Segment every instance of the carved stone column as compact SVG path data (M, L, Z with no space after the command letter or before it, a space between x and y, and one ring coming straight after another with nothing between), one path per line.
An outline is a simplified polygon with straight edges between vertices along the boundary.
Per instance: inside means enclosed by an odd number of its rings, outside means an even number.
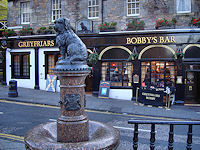
M70 66L64 63L57 63L57 64L54 70L55 73L58 77L60 81L60 98L61 112L59 117L57 121L57 142L68 143L82 142L85 141L89 140L88 129L88 118L84 111L85 101L85 79L92 69L86 65L70 65Z

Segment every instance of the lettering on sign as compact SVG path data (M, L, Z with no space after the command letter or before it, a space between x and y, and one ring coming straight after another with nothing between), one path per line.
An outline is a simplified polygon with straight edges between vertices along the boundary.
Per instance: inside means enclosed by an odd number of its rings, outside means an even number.
M45 41L22 41L18 42L18 47L22 48L27 47L52 47L56 44L54 44L54 40L49 40Z
M175 36L162 36L158 37L154 36L155 37L138 37L126 38L126 44L150 44L165 43L176 43L175 38Z
M148 105L159 106L163 106L164 102L163 104L163 100L164 92L162 91L157 91L154 89L141 89L140 87L139 92L139 97L138 101L141 103Z
M142 92L142 95L147 97L145 98L147 99L152 100L156 100L155 99L160 97L160 95L159 94L147 93Z

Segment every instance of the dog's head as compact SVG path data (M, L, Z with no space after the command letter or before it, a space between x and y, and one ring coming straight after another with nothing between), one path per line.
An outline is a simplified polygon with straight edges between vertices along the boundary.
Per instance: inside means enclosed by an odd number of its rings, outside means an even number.
M64 31L65 30L69 30L70 28L70 20L67 18L57 18L59 19L55 20L54 24L54 28L56 32L60 32L59 33Z

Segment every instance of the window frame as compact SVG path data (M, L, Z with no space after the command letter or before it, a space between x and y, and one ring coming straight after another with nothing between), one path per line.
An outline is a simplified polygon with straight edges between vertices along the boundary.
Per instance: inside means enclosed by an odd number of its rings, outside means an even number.
M124 61L120 61L116 60L106 61L105 60L101 62L101 80L103 80L104 82L103 78L106 78L105 79L105 81L111 81L109 82L111 82L111 88L132 88L133 76L133 66L132 62L129 62L125 60ZM113 63L116 64L117 69L118 67L117 71L119 71L118 78L116 78L120 81L113 81L114 78L111 79L111 75L113 75L113 71L110 70L113 70ZM123 68L130 66L131 66L131 70L128 71L128 69L126 75L125 73L125 69ZM112 85L112 84L116 84L114 83L119 83L122 85ZM131 71L131 78L129 75L128 77L128 72L130 72ZM108 71L110 72L105 72L107 70ZM103 63L107 63L106 65ZM131 83L131 85L128 84ZM103 69L107 69L105 70ZM103 73L103 72L105 73L103 74ZM104 77L103 77L103 75L104 75ZM128 78L130 77L130 79ZM121 82L120 80L121 78ZM130 80L130 82L128 81ZM131 64L128 64L129 63Z
M61 9L61 0L51 0L51 14L52 18L51 16L52 23L53 22L57 19L61 17L62 10ZM54 3L55 3L55 7L58 7L54 9ZM54 17L54 11L55 13L55 20ZM60 13L60 14L56 12L59 11ZM59 3L56 4L57 1ZM57 16L59 17L56 17Z
M126 6L127 9L127 16L139 16L140 14L140 4L140 0L138 0L139 1L137 2L137 0L135 0L134 1L133 3L133 1L133 0L131 0L131 2L128 2L128 0L126 0L126 4L127 8ZM135 3L139 3L139 8L138 6L139 12L139 13L134 13L136 14L131 13L131 14L128 13L129 11L129 7L128 6L129 4L133 4L134 3ZM135 8L135 12L137 8L135 6L134 10ZM134 8L130 8L132 9ZM131 11L132 11L133 10L131 10Z
M30 8L30 1L26 1L28 2L21 2L20 5L20 10L21 24L30 24L31 13ZM23 15L26 14L27 15L28 13L29 17L29 21L25 21ZM23 9L25 8L23 7L25 3L27 7L28 8Z
M100 1L98 0L95 0L95 3L96 5L92 5L92 0L88 0L88 19L96 19L100 17L100 10L99 12L100 8ZM90 14L89 16L90 12L90 7L91 9L96 8L97 7L98 7L98 11L96 9L95 10L95 16L90 17ZM91 6L89 6L89 1L91 1ZM96 12L98 12L98 14L98 16L96 16ZM98 1L98 5L97 5L97 1ZM91 10L92 13L91 14L94 12L92 11Z
M178 1L182 1L180 0L176 0L176 13L179 14L191 13L192 9L191 11L192 7L191 9L192 5L192 4L191 0L189 0L190 2L190 8L189 9L191 10L185 11L179 11L178 8ZM185 1L187 0L183 0Z
M49 60L48 55L55 55L54 61L56 62L54 63L56 66L56 63L58 60L60 53L59 51L46 51L44 52L45 56L45 65L42 67L45 67L45 80L47 77L48 72L49 74L48 69L49 71L49 65L48 64Z
M11 55L11 67L10 65L11 69L11 78L14 79L30 79L30 66L31 68L30 61L30 52L15 52L17 53L13 52L15 53L10 53ZM19 67L20 65L19 70L19 74L21 75L17 76L19 75L15 75L15 71L14 58L15 56L19 56L19 62L20 60L19 64L20 62ZM28 55L28 69L26 70L28 73L27 77L26 75L24 75L23 59L23 56L26 56L24 55Z
M142 87L142 83L145 82L146 75L147 72L146 69L149 69L149 76L147 80L150 84L150 86L156 86L151 84L156 82L158 78L161 82L163 79L164 83L164 87L168 86L167 85L167 80L172 80L173 82L172 81L173 86L176 86L177 69L176 62L174 61L158 60L147 60L145 61L141 61L140 68L140 77L141 85ZM160 70L161 66L162 65L158 65L155 63L164 64L162 70L163 70L162 74L161 72L156 73L152 72L155 71L155 67L157 66ZM168 70L171 71L173 71L169 74ZM163 77L160 77L161 76L159 75L163 75ZM146 83L145 84L145 86L148 86ZM172 78L170 77L169 76L169 75L173 77ZM171 69L168 68L172 67L171 68ZM154 79L154 81L151 80ZM145 74L143 74L144 72ZM160 76L158 77L156 76Z

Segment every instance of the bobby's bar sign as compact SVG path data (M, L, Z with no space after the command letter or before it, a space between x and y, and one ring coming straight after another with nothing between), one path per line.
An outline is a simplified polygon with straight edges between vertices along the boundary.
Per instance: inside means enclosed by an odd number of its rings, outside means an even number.
M144 89L146 90L142 89L139 89L139 100L137 100L141 103L148 105L159 106L163 106L163 100L164 92L162 91L150 90Z
M152 36L146 36L142 37L136 36L138 37L127 37L126 40L126 44L154 44L169 43L176 43L175 38L175 36L160 36L156 37L158 36L154 36L150 37Z
M101 98L109 98L110 85L110 81L100 81L99 92L99 93L98 97Z
M54 40L39 40L41 41L37 40L39 41L19 41L17 44L19 48L23 48L38 47L51 47L55 46L55 44Z

